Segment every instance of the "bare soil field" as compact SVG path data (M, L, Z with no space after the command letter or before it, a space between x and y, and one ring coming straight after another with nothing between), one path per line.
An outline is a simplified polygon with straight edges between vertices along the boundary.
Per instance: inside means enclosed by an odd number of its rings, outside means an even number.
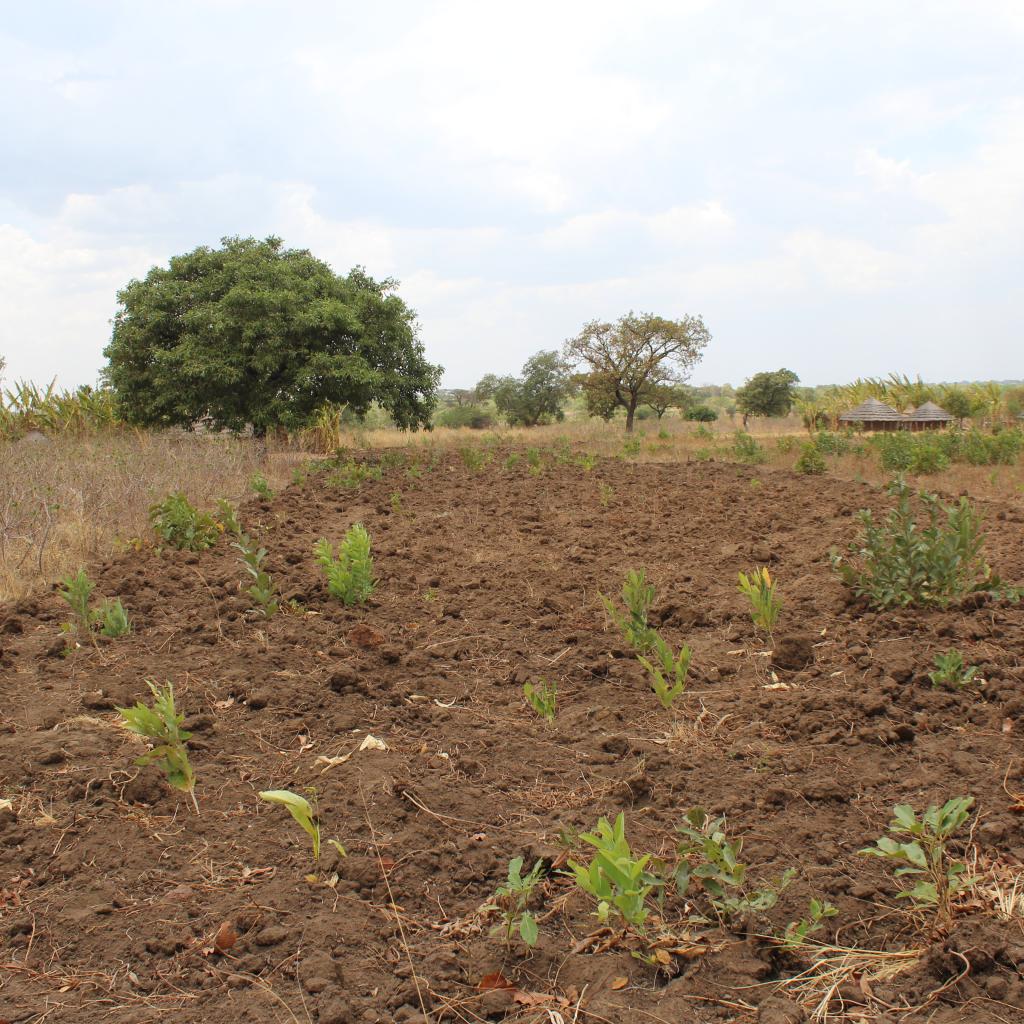
M66 605L51 591L0 606L0 801L0 912L0 1020L12 1024L491 1022L554 1024L849 1021L1024 1022L1024 900L1013 886L1024 870L1022 735L1024 728L1024 608L981 599L951 610L871 612L832 572L827 553L857 535L856 510L886 507L885 493L868 484L724 464L599 462L593 470L550 463L540 475L497 459L475 472L450 452L415 480L400 465L350 491L315 477L241 509L243 523L269 550L267 565L283 596L304 606L266 621L252 614L227 537L202 554L143 547L90 568L100 593L122 599L136 626L133 635L64 653ZM622 811L631 848L673 865L686 810L699 805L726 817L755 885L798 871L773 908L722 922L694 921L708 906L697 889L651 905L646 942L597 922L594 904L563 870L590 853L576 836ZM923 809L957 795L974 796L972 817L953 845L978 878L957 900L952 928L935 930L898 899L889 865L856 852L883 835L897 802ZM644 569L657 591L652 621L671 644L693 646L689 688L668 712L656 700L643 669L607 618L598 593L617 594L628 569ZM144 747L121 727L115 708L148 697L146 679L173 683L188 729L200 813L153 768L133 766ZM372 535L378 588L366 606L348 609L330 598L311 549L320 536L335 541L356 521ZM540 936L533 951L495 936L486 907L514 856L550 869L532 901ZM325 833L346 845L345 859L325 847L319 880L311 881L307 838L283 810L258 800L259 790L316 788ZM989 562L1010 582L1024 582L1024 516L1020 501L983 501ZM785 605L772 645L756 633L735 578L756 565L769 565ZM979 670L984 686L936 690L927 677L934 655L954 646ZM815 895L838 908L814 944L787 951L778 938ZM559 713L550 726L523 702L523 682L557 682Z

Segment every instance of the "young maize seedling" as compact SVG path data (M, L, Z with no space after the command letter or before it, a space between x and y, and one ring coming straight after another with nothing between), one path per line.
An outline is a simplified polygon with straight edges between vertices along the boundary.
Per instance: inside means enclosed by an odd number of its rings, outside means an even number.
M153 696L152 708L139 701L133 708L117 708L127 730L152 741L154 747L135 761L136 765L143 766L156 762L164 771L169 785L189 794L198 814L198 806L195 795L195 776L188 757L187 742L192 734L181 727L185 717L176 710L172 683L159 689L153 681L145 680Z
M890 835L879 838L873 847L861 849L859 854L886 859L897 865L893 875L897 878L910 876L918 879L913 887L898 890L898 898L908 899L917 911L935 910L941 923L947 923L952 919L952 898L971 883L964 862L952 858L947 849L947 841L968 820L974 797L962 796L950 799L941 807L931 804L919 820L911 805L896 805L893 810L894 816L888 828Z
M254 541L245 532L238 535L238 541L232 545L241 553L240 561L252 580L247 592L253 599L264 616L269 619L280 609L276 593L276 587L272 579L262 566L267 554L266 549L255 545Z
M84 569L80 569L76 575L66 577L62 582L62 588L59 593L61 597L69 606L74 617L73 622L64 627L67 632L73 631L81 638L89 635L96 618L95 614L90 607L90 599L95 586L89 578Z
M935 670L929 673L934 689L943 686L960 689L969 685L974 679L978 671L977 666L965 666L963 655L955 649L943 654L936 655L934 659Z
M658 877L645 870L651 855L646 854L638 858L634 857L625 835L624 815L620 812L613 826L602 816L597 825L596 832L581 834L579 838L595 848L595 853L588 866L569 860L568 865L578 886L597 900L596 916L602 924L606 924L612 914L618 915L629 925L641 931L648 914L645 904L647 896L655 889L665 884Z
M621 614L611 599L602 594L598 595L613 622L620 630L627 643L638 653L643 653L649 650L652 644L652 631L647 624L648 613L654 598L654 588L646 583L644 572L631 570L627 574L622 590L622 598L629 617Z
M776 592L776 586L765 566L757 569L749 576L741 571L738 576L738 588L749 600L751 607L751 617L754 624L765 631L770 637L781 610L782 604Z
M535 712L549 723L554 723L557 707L557 685L553 682L549 684L541 679L537 687L528 682L523 685L523 694Z
M544 874L543 860L538 859L529 873L525 876L521 874L524 861L522 857L517 857L509 862L507 881L495 891L493 902L482 909L488 912L499 911L503 922L494 930L496 934L502 934L505 944L511 944L514 931L518 930L521 939L529 947L534 947L538 937L538 926L529 906L535 888Z
M610 485L602 481L599 488L599 498L602 508L608 508L615 494L614 488Z
M348 531L340 546L339 553L335 557L334 546L325 539L319 540L314 548L314 553L326 576L329 593L347 605L362 604L374 590L373 561L370 552L370 536L362 524L354 524Z
M724 817L713 818L701 807L690 809L686 816L686 823L676 828L685 837L677 849L681 861L676 871L675 880L680 895L685 895L693 878L699 881L717 916L726 921L737 915L750 912L763 913L773 908L796 874L795 869L787 869L776 884L753 890L746 888L747 865L740 860L742 840L730 841L726 835ZM690 860L692 856L699 859L695 868Z
M691 647L684 645L677 656L656 631L651 629L648 634L657 664L642 655L638 654L638 659L651 676L651 685L661 704L666 710L670 709L675 699L684 692L692 653ZM672 680L671 686L666 677Z
M100 632L105 636L112 638L117 638L131 633L132 628L131 622L119 597L112 600L104 600L100 606L96 618L100 623Z
M809 902L808 917L788 924L784 932L782 944L783 948L789 951L794 951L803 945L808 937L821 931L825 926L825 920L837 916L839 910L827 900L820 900L812 897Z
M256 473L251 477L249 482L251 490L262 500L269 501L274 497L274 492L270 487L268 482L262 474Z
M310 789L311 801L289 790L281 790L261 791L258 796L265 801L282 805L287 808L292 817L311 838L314 869L318 871L321 846L321 826L317 810L315 790ZM341 858L347 856L345 849L337 840L327 839L328 844L334 847ZM310 878L316 880L315 872Z
M544 470L543 459L540 449L535 447L527 448L526 455L526 459L528 466L528 472L532 475L536 476L542 474Z

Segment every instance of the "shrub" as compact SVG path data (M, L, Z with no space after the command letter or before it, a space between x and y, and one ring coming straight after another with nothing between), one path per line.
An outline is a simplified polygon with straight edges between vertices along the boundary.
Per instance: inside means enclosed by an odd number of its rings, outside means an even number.
M859 518L864 531L860 540L850 545L848 556L844 557L833 551L831 557L833 567L857 595L867 597L876 608L935 605L945 607L971 594L982 592L1018 600L1022 590L1005 586L992 572L982 556L984 541L979 519L968 499L962 496L957 505L944 505L936 495L924 492L919 495L926 517L926 526L919 527L912 500L913 491L901 477L890 484L889 494L897 499L897 505L881 523L876 523L870 510L861 510Z
M371 547L369 534L361 524L354 524L347 532L336 557L333 545L321 538L314 547L314 553L326 576L329 593L347 605L362 604L374 590L373 563L370 551Z
M894 873L897 878L918 877L914 887L899 889L897 898L908 899L918 911L934 909L943 921L950 920L952 898L969 884L965 863L951 858L946 843L967 819L974 801L970 796L954 797L941 807L931 805L919 820L911 806L903 804L893 807L894 816L888 828L890 835L879 838L873 847L861 849L859 854L885 859L897 865Z
M849 436L825 431L819 431L814 434L812 441L814 448L822 455L840 456L848 453L851 448L851 440Z
M154 530L164 542L177 549L198 552L209 548L216 544L221 529L213 516L198 511L180 491L169 495L162 501L152 506L150 510L150 521Z
M718 420L718 412L706 405L698 405L686 411L684 417L687 421L706 422L713 422Z
M801 452L795 463L794 467L797 472L806 475L820 475L826 472L827 466L820 449L810 442L805 442L801 447Z
M489 429L495 425L495 416L484 407L472 405L464 406L453 406L439 411L434 418L434 424L438 426L452 428Z
M155 742L153 748L136 760L136 765L143 766L156 762L163 770L170 786L189 794L198 814L198 807L194 793L195 777L187 754L187 741L192 734L181 728L185 716L178 713L175 706L173 685L169 683L163 688L159 688L152 681L146 680L153 697L152 707L148 707L140 701L132 708L117 708L127 730Z
M269 501L274 497L274 493L263 474L257 473L251 477L249 482L250 488L258 497L265 501Z
M735 432L732 444L732 450L734 457L740 461L753 465L759 465L765 463L768 457L762 445L747 432L739 430Z

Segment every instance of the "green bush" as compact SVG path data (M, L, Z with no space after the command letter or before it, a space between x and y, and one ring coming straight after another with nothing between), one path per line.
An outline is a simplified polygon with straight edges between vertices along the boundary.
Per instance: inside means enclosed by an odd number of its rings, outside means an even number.
M796 461L794 468L797 472L807 475L820 475L825 473L827 468L825 460L819 448L813 442L806 442L802 446L800 455Z
M684 418L689 421L702 422L713 422L718 420L718 412L706 405L699 405L685 411Z
M439 411L434 417L434 425L444 427L454 428L491 429L495 424L495 417L489 410L481 406L472 405L453 406Z
M877 608L935 605L945 607L971 594L982 592L1018 600L1022 589L1007 587L992 572L982 554L984 541L979 518L967 498L962 497L957 505L944 505L936 495L924 492L918 495L927 522L923 527L918 524L918 511L912 502L913 490L902 478L896 478L889 487L889 494L897 499L897 505L881 523L876 523L870 510L861 510L859 517L864 531L859 541L850 545L848 556L844 557L833 551L831 556L833 567L857 595L866 596Z
M753 465L759 465L765 463L768 457L763 446L748 433L739 429L734 435L732 446L733 456L740 461Z
M213 516L198 511L182 492L175 492L150 508L149 517L154 530L164 542L180 550L201 551L213 546L220 535L220 530Z
M818 431L813 438L813 445L818 452L823 455L841 456L847 454L851 448L851 438L844 434L839 434L826 431Z

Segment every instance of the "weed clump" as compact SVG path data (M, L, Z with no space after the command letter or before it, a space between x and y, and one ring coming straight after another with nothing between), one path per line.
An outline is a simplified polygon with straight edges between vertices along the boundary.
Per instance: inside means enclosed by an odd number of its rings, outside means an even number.
M177 549L196 552L206 550L215 544L222 530L214 517L196 509L182 492L176 492L169 495L162 501L152 506L149 513L151 525L163 542Z

